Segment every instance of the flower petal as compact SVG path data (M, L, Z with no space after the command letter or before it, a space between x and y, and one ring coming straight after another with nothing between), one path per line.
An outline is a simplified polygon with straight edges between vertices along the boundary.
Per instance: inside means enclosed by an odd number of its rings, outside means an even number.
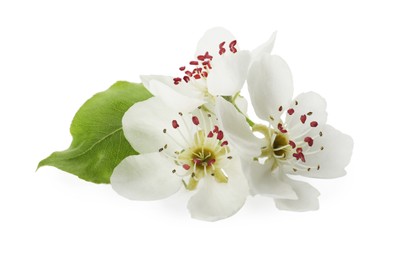
M235 101L235 105L238 107L242 114L243 113L245 115L247 114L248 106L248 102L244 97L240 96L238 96Z
M170 172L174 167L174 163L159 153L150 153L126 157L115 169L111 177L111 184L113 189L120 195L133 200L156 200L168 197L178 191L182 185L181 177L180 178Z
M216 101L216 113L219 121L222 126L225 135L229 142L230 146L234 148L237 154L244 158L242 159L252 160L252 158L261 155L261 147L263 146L263 142L253 134L244 116L237 111L234 106L225 100L221 97L218 97Z
M231 96L235 94L240 91L247 77L248 68L250 63L250 53L247 51L238 51L237 53L233 53L225 54L219 57L213 59L212 64L212 68L207 78L208 91L214 95Z
M286 119L287 129L289 133L290 138L297 142L304 140L305 137L310 136L316 136L320 130L325 124L327 119L326 107L326 103L325 99L318 94L314 92L308 92L299 95L295 98L287 109L293 109L294 112L291 115L287 112Z
M281 57L274 55L263 54L261 59L253 63L248 74L248 88L250 95L252 104L258 117L269 122L271 116L271 120L277 122L284 108L290 104L293 92L292 78L290 70L286 62Z
M193 218L209 221L215 221L229 217L236 213L243 205L248 195L248 185L242 173L239 160L234 157L232 161L224 170L228 177L228 183L217 183L214 178L208 175L203 178L203 184L195 195L192 196L188 203L188 208Z
M307 183L290 179L286 176L283 176L283 181L292 187L299 198L294 200L288 199L274 199L277 208L281 210L285 210L301 212L314 210L318 210L319 206L318 197L320 194L316 189Z
M144 82L144 86L155 96L160 98L164 103L178 111L185 112L189 112L193 110L199 106L205 103L203 97L203 93L199 89L195 88L188 83L182 82L178 85L174 85L172 78L165 76L141 76L142 81Z
M162 147L168 144L168 150L176 151L182 148L178 143L184 143L183 138L173 129L171 124L172 120L179 117L178 112L176 112L168 106L167 106L157 97L153 97L149 99L135 104L124 114L122 121L123 130L126 138L133 148L140 153L156 152ZM173 143L171 139L178 141ZM165 128L166 133L163 132Z
M253 161L249 163L243 163L244 172L249 183L251 195L255 195L257 194L274 198L291 199L297 199L296 193L288 183L284 182L280 175L281 174L279 170L272 171L273 160L267 159L264 164L262 164L256 161Z
M316 167L320 166L318 170L313 168L309 171L299 171L295 173L306 177L319 178L335 178L343 176L346 174L345 167L349 164L351 157L353 146L353 141L351 137L342 133L331 126L325 125L320 131L322 134L315 138L313 146L306 156L306 165Z
M205 32L205 33L199 41L197 46L196 55L196 56L200 55L204 55L207 52L214 57L214 59L219 56L219 45L224 41L226 45L225 48L229 51L228 47L229 43L235 40L235 37L227 30L221 27L215 27ZM235 48L239 49L238 45L235 45Z
M276 32L274 32L267 41L251 51L251 58L252 56L251 63L261 59L264 54L270 54L274 46L274 44L276 36Z

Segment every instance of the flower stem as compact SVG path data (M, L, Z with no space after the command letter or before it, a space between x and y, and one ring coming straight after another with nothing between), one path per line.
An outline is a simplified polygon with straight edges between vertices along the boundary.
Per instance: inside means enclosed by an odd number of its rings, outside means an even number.
M247 115L242 112L236 104L236 99L240 96L240 92L237 92L233 97L229 97L230 99L231 100L226 99L231 102L238 111L239 112L244 116L248 124L252 127L256 124L247 116Z

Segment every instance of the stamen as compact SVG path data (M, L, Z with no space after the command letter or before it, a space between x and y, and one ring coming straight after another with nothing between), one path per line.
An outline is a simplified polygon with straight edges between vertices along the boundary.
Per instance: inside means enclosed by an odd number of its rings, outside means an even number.
M216 125L215 124L213 131L214 133L218 133L219 129L220 128Z
M200 64L199 63L198 61L190 61L190 63L188 64L196 66Z
M310 147L313 145L314 140L310 137L305 137L304 140L304 142L307 142Z
M291 109L288 109L287 113L290 115L291 115L295 112L293 108L289 108Z
M318 122L314 121L313 120L310 124L311 127L317 127L318 126Z
M307 117L306 115L301 115L300 120L302 123L303 124L305 124Z
M185 170L189 170L190 168L191 167L187 164L184 164L183 167Z
M237 48L236 50L235 46L237 42L236 40L232 40L234 41L230 42L229 46L230 50L232 53L236 53L237 52Z
M179 68L180 71L184 71L185 70L185 66L183 66Z
M213 55L212 57L207 51L204 56L206 60L207 59L212 60L213 59Z
M282 124L280 122L277 127L278 127L278 130L282 133L287 133L287 130L284 129Z
M295 142L294 142L291 140L289 140L289 144L294 150L296 146Z
M173 120L172 123L172 127L175 129L177 129L179 126L178 122L175 120Z
M223 132L220 130L219 132L218 130L217 138L218 140L222 140L224 136Z
M225 146L228 145L228 141L223 141L225 142L222 142L221 146Z
M194 116L193 115L192 120L193 124L195 125L199 125L199 121L198 117Z
M223 42L219 44L219 55L223 55L226 51L227 50L223 47L225 43L226 42Z

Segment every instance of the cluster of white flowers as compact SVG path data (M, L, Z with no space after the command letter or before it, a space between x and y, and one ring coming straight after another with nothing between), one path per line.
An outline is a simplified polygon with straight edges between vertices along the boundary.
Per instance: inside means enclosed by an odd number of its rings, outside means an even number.
M288 177L294 175L316 178L335 178L345 175L345 168L350 160L353 144L352 138L326 124L327 116L325 99L313 92L303 93L294 98L291 72L286 62L279 56L271 54L276 34L271 35L269 40L252 51L241 50L232 34L223 28L213 28L205 33L198 44L194 60L187 66L180 67L180 77L150 75L141 77L144 85L154 96L150 99L134 104L123 117L123 129L127 139L139 155L127 157L115 169L111 178L112 188L121 195L132 200L158 200L172 195L183 188L194 194L187 205L192 217L203 220L213 221L229 217L240 209L249 195L262 195L273 199L277 208L284 210L305 211L318 209L318 191L309 184ZM257 116L263 123L253 123L247 115L247 101L240 94L240 89L247 83L252 105Z

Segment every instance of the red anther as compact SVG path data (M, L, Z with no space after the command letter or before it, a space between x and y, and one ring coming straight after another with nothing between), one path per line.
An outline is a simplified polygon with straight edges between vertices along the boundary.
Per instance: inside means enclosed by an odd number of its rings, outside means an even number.
M314 121L313 120L310 124L311 127L317 127L318 126L318 122Z
M206 78L208 75L208 74L205 70L202 74L202 76Z
M228 141L225 141L221 143L221 146L225 146L228 145Z
M212 160L209 160L207 164L209 165L207 166L210 166L216 162L216 160L214 159L210 159Z
M300 120L303 124L306 122L307 116L305 115L301 115Z
M287 112L290 116L291 115L295 112L294 109L290 108L290 110L289 108Z
M193 65L197 65L200 63L197 61L190 61L190 63L188 64Z
M190 165L186 164L184 164L183 167L185 170L189 170L190 169Z
M237 52L237 48L236 50L235 46L237 42L235 39L234 41L230 42L229 47L231 52L236 53Z
M225 48L223 48L219 50L219 54L222 55L226 52Z
M219 129L220 128L216 125L215 124L213 131L214 133L218 133Z
M198 60L203 61L205 60L205 56L203 55L198 55L197 58Z
M218 131L217 135L217 139L220 140L222 140L224 136L224 134L221 130L219 131Z
M206 58L204 59L208 59L212 60L213 56L211 56L207 51L204 56Z
M191 74L193 73L189 71L185 71L185 73L187 76L192 77L193 74Z
M187 84L190 80L191 79L187 76L184 76L183 79Z
M289 145L294 149L296 146L295 142L294 142L291 140L289 140Z
M304 141L307 142L310 147L312 146L314 141L313 140L311 137L305 137Z
M278 109L279 113L280 112L284 109L283 108L281 105Z
M198 74L202 72L202 68L197 68L196 70Z
M282 133L287 133L287 130L284 129L282 124L280 122L277 127L278 127L278 130Z
M206 69L207 66L208 69L211 69L212 68L210 62L211 61L205 61L201 64L205 66L206 66L206 67L203 68Z
M200 79L202 77L198 74L195 74L194 77L196 79Z
M297 159L295 160L301 160L302 162L306 162L304 154L300 151L299 153L297 148L297 153L295 153L294 152L293 157Z
M219 48L222 49L225 44L225 40L223 43L222 41L219 45Z
M193 161L195 164L199 164L203 162L202 161L196 158L194 158Z
M174 81L174 84L177 85L180 83L178 81Z
M182 79L178 77L172 79L175 81L180 82Z
M207 136L208 138L212 138L214 134L212 133L214 132L210 131Z
M300 147L296 149L297 153L302 153L302 148Z
M173 128L175 129L179 127L179 125L177 121L175 120L173 120L172 123Z
M193 115L192 120L193 124L195 125L199 125L199 121L198 117L194 116Z
M184 71L185 70L185 66L183 66L179 68L180 71Z

